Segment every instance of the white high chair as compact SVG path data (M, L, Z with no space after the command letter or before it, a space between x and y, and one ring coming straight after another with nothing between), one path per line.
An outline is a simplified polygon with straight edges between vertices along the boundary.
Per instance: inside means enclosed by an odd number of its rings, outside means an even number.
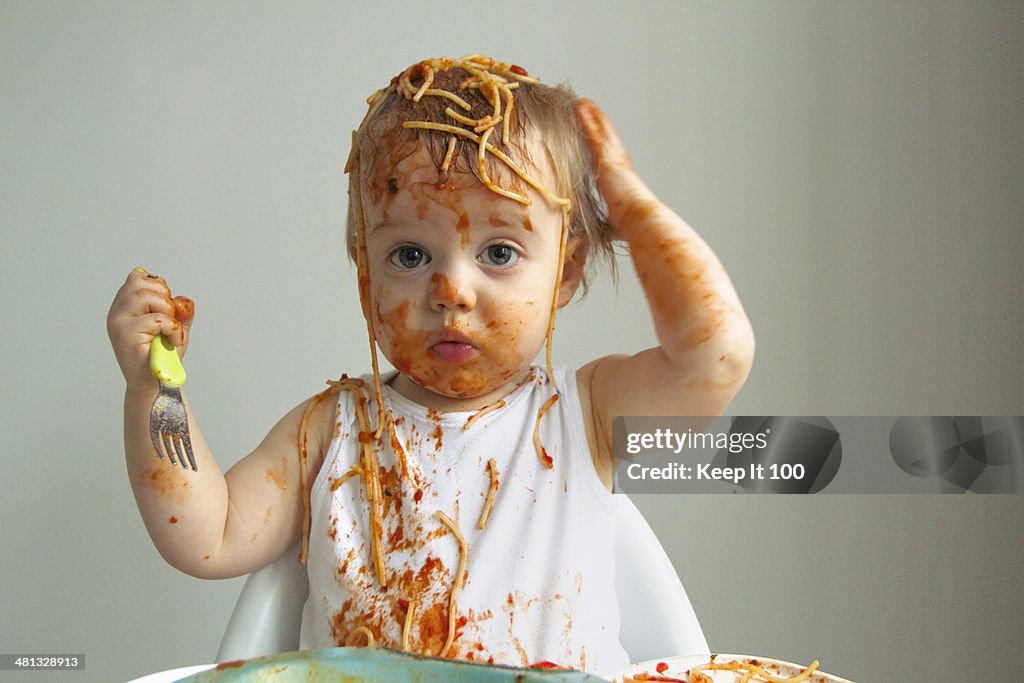
M629 498L620 494L615 529L614 556L616 575L615 585L621 616L620 639L632 663L676 655L709 653L708 645L688 597L665 551L642 515ZM297 564L297 547L284 554L274 562L248 576L229 621L216 657L218 662L233 661L298 649L302 607L308 595L308 584L304 566Z

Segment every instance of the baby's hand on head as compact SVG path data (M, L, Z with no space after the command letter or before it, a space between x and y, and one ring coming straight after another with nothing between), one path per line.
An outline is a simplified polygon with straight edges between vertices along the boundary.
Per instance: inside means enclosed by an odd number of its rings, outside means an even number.
M590 149L595 169L599 177L608 175L621 170L632 169L632 162L622 142L607 116L590 100L585 98L578 101L576 105L576 116Z
M577 120L589 147L599 190L608 208L609 218L619 237L628 239L632 228L637 221L650 219L662 209L662 205L634 171L631 160L621 140L608 117L591 100L582 99L577 102L576 113Z
M150 376L149 365L149 344L156 335L164 334L183 356L188 343L189 332L194 315L194 301L184 296L173 297L165 279L138 268L133 270L115 296L107 316L107 329L115 355L127 382L147 381Z

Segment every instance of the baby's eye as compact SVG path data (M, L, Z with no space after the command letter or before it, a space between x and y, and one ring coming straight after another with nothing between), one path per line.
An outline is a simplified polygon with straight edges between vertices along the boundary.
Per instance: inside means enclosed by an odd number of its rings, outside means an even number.
M480 257L485 263L498 266L506 266L514 264L518 260L519 255L514 248L506 244L495 244L487 247Z
M391 264L401 269L413 269L430 261L430 256L421 248L409 245L405 245L396 249L389 255L388 260Z

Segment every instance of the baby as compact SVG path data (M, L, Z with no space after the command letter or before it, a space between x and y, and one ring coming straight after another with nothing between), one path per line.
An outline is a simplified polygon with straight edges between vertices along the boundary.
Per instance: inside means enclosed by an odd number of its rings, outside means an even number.
M184 354L192 319L191 300L172 296L165 280L138 269L130 274L111 305L107 329L126 382L125 441L128 473L145 525L162 556L176 568L198 577L221 578L252 572L299 543L311 584L302 622L302 648L379 644L423 654L514 665L544 662L608 673L629 663L619 641L610 535L615 509L610 425L616 415L718 415L746 380L753 357L753 334L728 275L703 240L644 186L606 116L589 100L578 100L566 87L546 87L520 67L477 55L458 59L429 59L414 65L368 99L370 110L354 136L349 162L349 254L355 262L373 372L359 379L345 376L283 417L257 448L222 475L192 413L188 414L196 471L176 467L150 443L149 412L158 388L148 368L148 348L162 334ZM610 256L613 239L627 244L648 301L660 345L636 354L601 357L575 370L551 366L550 347L555 315L585 283L585 267L599 255ZM396 370L378 371L378 349ZM546 364L532 364L546 344Z

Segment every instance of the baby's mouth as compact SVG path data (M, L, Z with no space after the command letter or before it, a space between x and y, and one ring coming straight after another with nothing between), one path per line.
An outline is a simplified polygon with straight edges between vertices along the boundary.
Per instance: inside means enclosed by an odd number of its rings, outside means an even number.
M437 357L446 362L456 364L466 362L478 352L477 348L468 337L455 330L446 329L439 336L436 342L430 347L430 351Z

